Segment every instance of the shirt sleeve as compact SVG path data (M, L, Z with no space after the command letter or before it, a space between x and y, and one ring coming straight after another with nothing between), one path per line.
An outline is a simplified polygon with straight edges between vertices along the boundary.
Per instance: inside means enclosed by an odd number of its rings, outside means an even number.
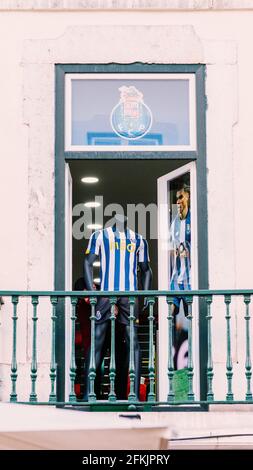
M138 258L139 262L148 262L150 261L149 256L148 248L148 244L146 240L142 238L140 242L139 252L138 254Z
M101 242L101 234L98 230L91 235L91 236L89 240L88 246L86 250L85 254L92 254L99 255L100 248Z

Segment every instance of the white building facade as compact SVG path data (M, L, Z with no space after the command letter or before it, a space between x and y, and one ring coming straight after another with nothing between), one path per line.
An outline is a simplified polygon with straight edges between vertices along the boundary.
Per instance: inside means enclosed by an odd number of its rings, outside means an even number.
M71 285L56 284L57 275L68 283L69 254L65 235L65 264L60 266L56 222L64 218L59 192L56 201L57 158L63 154L60 130L66 117L59 101L62 83L57 78L57 72L67 66L70 73L76 73L80 64L80 73L87 73L86 66L96 75L96 66L105 67L97 72L113 73L110 64L116 64L123 73L137 73L135 69L123 68L137 63L140 74L153 73L152 66L161 66L162 73L187 73L191 70L201 70L202 78L200 114L197 107L196 125L201 149L195 147L197 164L201 167L202 179L195 178L196 203L201 204L201 191L205 191L206 211L203 204L203 214L198 210L195 215L196 233L203 233L201 242L196 238L196 276L195 289L252 289L252 277L253 253L251 249L251 174L253 167L251 152L251 141L253 116L252 61L249 53L253 38L253 1L236 1L128 1L108 2L71 0L18 2L14 0L4 0L0 6L0 42L2 65L0 96L1 108L1 211L1 260L0 287L2 291L49 291L71 289ZM233 364L233 391L235 400L244 400L246 389L245 367L246 353L245 300L241 297L231 302L231 356ZM30 372L32 357L32 310L30 300L21 299L18 306L17 353L18 370L17 389L19 399L26 401L30 391ZM49 300L41 299L37 342L38 352L37 392L40 401L46 401L50 392L51 330L51 308ZM227 355L225 307L214 300L212 326L214 382L214 392L216 400L225 400ZM0 400L8 401L11 388L10 372L12 353L12 304L5 295L0 314ZM196 391L198 397L202 373L198 318L194 324L194 356L196 367ZM167 337L164 328L159 339L160 370L167 381L167 372L161 371L166 365ZM205 329L204 340L205 353L207 358L207 337ZM198 163L201 151L206 158ZM198 272L200 264L204 265L203 272Z

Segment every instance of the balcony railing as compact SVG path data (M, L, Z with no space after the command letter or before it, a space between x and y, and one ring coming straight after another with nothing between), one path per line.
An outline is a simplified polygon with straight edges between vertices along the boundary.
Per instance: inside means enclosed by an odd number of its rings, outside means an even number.
M96 396L94 386L96 375L95 352L96 305L98 297L109 297L111 311L110 322L111 334L109 376L109 392L107 400L102 401L104 407L123 405L132 410L141 406L145 409L162 406L180 406L207 405L219 403L253 403L251 383L252 373L251 358L250 303L253 290L198 290L194 291L156 291L118 292L65 291L0 291L0 295L7 305L9 299L12 311L12 324L11 328L12 342L10 377L11 388L9 401L34 404L88 406L94 409L102 403ZM116 368L115 363L115 307L117 297L129 297L130 309L129 323L130 327L129 375L130 388L126 402L117 400L115 389ZM78 298L89 298L91 315L90 314L91 339L89 373L89 390L88 403L78 399L75 392L76 362L75 354L76 316ZM190 307L187 319L188 329L188 356L186 369L188 388L186 400L176 400L175 393L173 347L173 300L175 296L183 297ZM149 348L148 355L148 393L145 402L140 403L135 393L134 329L135 321L134 311L135 299L141 296L148 299L148 308ZM18 397L16 384L25 377L19 377L19 359L17 349L17 342L19 331L19 307L23 297L29 302L32 315L30 319L31 345L30 376L25 378L26 382L30 381L30 392L25 400ZM45 297L50 300L50 335L43 339L50 351L50 360L48 364L48 382L50 386L48 393L48 400L39 400L37 392L38 380L38 361L37 357L38 341L42 340L38 333L38 328L43 312L38 310ZM166 316L166 338L167 370L158 372L167 375L167 383L166 400L159 400L157 390L157 367L155 355L154 329L155 325L154 307L158 298L162 299L166 307L166 312L159 307L159 315ZM63 318L67 316L70 326L70 345L69 364L64 364L68 369L68 397L63 400L58 399L56 338L59 315ZM240 363L241 374L239 398L235 397L233 389L234 381L234 362ZM224 348L224 359L216 376L213 357L213 348L219 356L219 348ZM198 346L201 358L197 366L194 364L196 335L192 329L200 327L200 338L203 337ZM222 379L224 383L223 396L215 395L214 387ZM233 344L233 339L238 337L238 331L243 343L239 348ZM196 384L194 377L196 373L202 385L200 392L195 390ZM1 342L10 342L10 338L2 336ZM232 330L232 324L237 323L237 331ZM3 314L6 305L1 310L2 321L4 321ZM218 335L222 340L222 344L217 343ZM71 309L66 308L67 298ZM238 389L238 379L236 379L236 389ZM234 307L231 314L231 302ZM163 348L159 347L159 355ZM219 329L213 327L213 322ZM193 318L196 314L198 321Z

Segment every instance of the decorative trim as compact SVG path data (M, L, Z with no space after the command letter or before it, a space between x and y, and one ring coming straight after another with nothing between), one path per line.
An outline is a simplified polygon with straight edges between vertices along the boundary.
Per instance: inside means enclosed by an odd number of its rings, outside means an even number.
M1 0L0 11L86 11L108 11L127 10L165 11L210 11L249 10L253 9L253 0L166 0L107 0L105 3L100 0Z

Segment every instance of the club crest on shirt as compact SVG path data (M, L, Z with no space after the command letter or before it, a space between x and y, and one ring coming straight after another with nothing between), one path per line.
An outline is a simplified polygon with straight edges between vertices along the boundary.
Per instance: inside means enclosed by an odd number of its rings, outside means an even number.
M96 319L99 320L101 319L101 314L99 310L97 310L96 315Z

